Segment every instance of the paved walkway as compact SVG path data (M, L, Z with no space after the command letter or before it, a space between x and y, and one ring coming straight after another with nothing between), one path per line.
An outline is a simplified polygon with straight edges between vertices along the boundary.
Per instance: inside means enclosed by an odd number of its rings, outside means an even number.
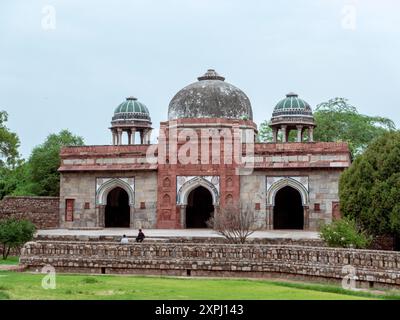
M106 228L108 229L96 230L57 229L47 230L38 230L37 234L44 236L120 236L125 235L129 237L136 237L138 232L136 229L120 229ZM214 231L209 229L152 229L143 229L144 232L147 238L152 237L152 238L191 237L203 237L207 238L216 237L222 237ZM254 238L267 238L274 239L278 238L283 239L319 239L318 233L316 232L293 230L274 230L270 231L258 231L249 237Z

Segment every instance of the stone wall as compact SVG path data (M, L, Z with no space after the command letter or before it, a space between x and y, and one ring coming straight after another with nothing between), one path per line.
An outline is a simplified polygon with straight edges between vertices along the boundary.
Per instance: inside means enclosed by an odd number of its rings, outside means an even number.
M77 241L98 242L104 242L115 243L121 241L121 236L107 235L53 235L36 234L34 237L34 241L62 241L73 242ZM323 247L327 246L322 239L302 239L280 238L248 238L246 243L251 244L276 245L291 245L302 246ZM172 243L207 244L230 244L224 237L189 237L181 236L172 237L147 237L145 242ZM134 241L135 236L132 237L128 236L129 241Z
M77 172L82 171L89 172L124 171L143 170L156 169L157 167L147 162L146 152L149 147L148 145L127 145L109 146L90 146L66 147L62 148L60 153L61 161L60 172Z
M12 217L20 219L26 219L32 222L39 229L50 229L59 227L59 197L14 197L6 196L0 203L0 219L5 218Z
M167 275L265 277L298 278L311 280L340 282L345 275L342 270L344 266L350 265L355 268L359 286L364 285L371 287L400 287L400 253L396 252L296 246L274 245L237 245L215 244L183 244L149 243L122 245L103 242L76 242L39 241L27 243L23 248L20 262L32 270L39 270L42 266L49 264L55 267L58 272L145 274Z

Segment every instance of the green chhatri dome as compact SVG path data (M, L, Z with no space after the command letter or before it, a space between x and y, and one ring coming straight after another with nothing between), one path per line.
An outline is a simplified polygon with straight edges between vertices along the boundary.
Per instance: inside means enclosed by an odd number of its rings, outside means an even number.
M308 103L298 97L298 95L294 93L288 93L284 99L278 102L274 109L269 126L273 132L273 143L277 143L279 140L284 143L289 142L289 135L292 130L297 130L297 137L296 142L300 143L304 141L304 131L308 129L308 142L313 142L313 131L316 126L311 107ZM278 138L280 132L282 138Z
M288 93L284 99L278 102L274 109L271 120L271 126L283 125L292 126L300 125L315 126L312 110L309 104L305 101L299 98L297 94L293 93Z
M277 113L285 113L299 112L299 110L302 114L303 112L312 114L312 111L310 105L305 101L299 98L297 94L293 93L288 93L284 99L280 101L279 101L274 110L274 114Z
M146 120L150 121L150 115L148 110L146 106L134 97L129 97L116 108L114 114L113 121L126 119L127 120L135 119L140 120Z

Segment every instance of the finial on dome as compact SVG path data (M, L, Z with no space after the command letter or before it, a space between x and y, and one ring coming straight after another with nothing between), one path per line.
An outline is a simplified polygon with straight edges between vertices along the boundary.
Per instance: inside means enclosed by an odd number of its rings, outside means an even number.
M297 94L293 92L289 92L286 96L287 97L298 97L298 94Z
M199 77L198 78L199 81L206 80L219 80L224 81L225 79L225 78L221 76L213 69L208 69L208 70L203 76Z
M135 101L138 99L136 97L130 96L131 97L127 97L126 100L129 101Z

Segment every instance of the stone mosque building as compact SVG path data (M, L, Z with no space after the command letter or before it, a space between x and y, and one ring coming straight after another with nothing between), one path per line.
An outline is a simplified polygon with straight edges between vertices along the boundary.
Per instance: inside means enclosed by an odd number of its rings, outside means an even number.
M186 86L173 97L168 108L168 120L160 123L160 133L156 144L150 144L152 125L149 109L135 97L129 97L116 108L111 123L112 145L98 146L66 147L61 150L60 228L158 228L163 229L206 228L206 220L231 203L240 203L242 207L251 208L255 214L257 226L267 230L282 229L317 230L321 224L340 216L338 190L339 177L342 171L350 165L349 149L346 143L313 142L313 132L315 125L310 105L291 92L274 107L270 124L273 135L273 143L256 143L257 126L253 121L251 102L244 92L229 83L213 70L208 70L198 81ZM291 131L296 131L296 142L287 142Z

